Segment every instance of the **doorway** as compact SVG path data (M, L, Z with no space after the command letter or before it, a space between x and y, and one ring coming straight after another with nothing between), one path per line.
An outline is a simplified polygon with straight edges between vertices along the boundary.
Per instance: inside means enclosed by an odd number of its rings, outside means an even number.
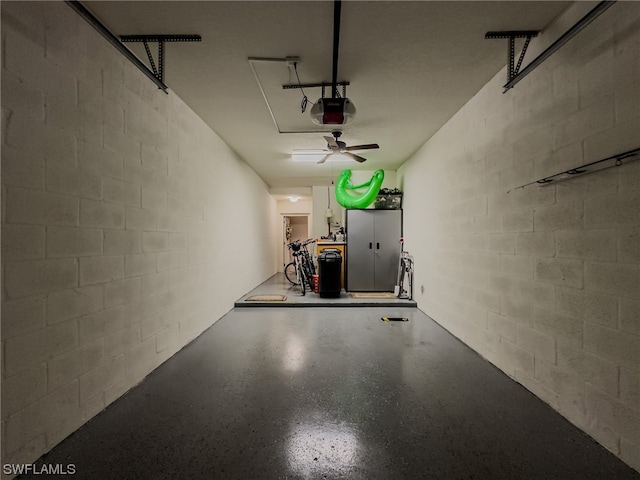
M309 225L309 215L303 214L305 215L282 215L282 227L281 240L282 248L279 253L278 266L278 272L284 272L284 266L292 260L289 250L286 245L291 242L298 239L303 241L310 238Z

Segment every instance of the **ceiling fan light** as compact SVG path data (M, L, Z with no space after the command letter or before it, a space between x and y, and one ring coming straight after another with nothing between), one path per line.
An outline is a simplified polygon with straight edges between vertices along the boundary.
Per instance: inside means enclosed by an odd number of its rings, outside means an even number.
M313 122L319 125L343 125L351 122L354 118L356 113L356 109L352 102L347 98L320 98L313 106L310 112L310 115Z
M346 155L339 153L317 154L297 154L293 153L292 156L292 161L298 163L317 163L328 155L326 162L337 163L346 162L350 162L353 160Z
M305 163L316 163L327 155L323 153L319 154L305 154L293 153L292 156L292 161L296 162Z

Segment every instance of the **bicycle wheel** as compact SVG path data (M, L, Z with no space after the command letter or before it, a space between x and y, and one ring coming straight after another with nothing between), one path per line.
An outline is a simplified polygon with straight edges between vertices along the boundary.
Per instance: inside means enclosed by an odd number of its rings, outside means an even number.
M313 277L313 273L309 264L305 263L303 268L305 275L308 287L310 292L314 291Z
M316 274L317 273L315 267L312 256L307 251L307 254L305 256L305 262L308 266L308 267L312 274Z
M301 295L304 296L306 292L306 287L305 285L306 281L303 267L299 262L296 266L297 275L298 283L300 287Z
M397 296L398 298L402 298L404 294L404 283L406 268L405 262L403 258L401 258L400 261L399 274L398 291Z
M287 280L293 285L297 285L297 276L295 264L294 262L291 262L285 266L284 270L284 274Z
M309 265L312 272L312 274L317 274L316 268L314 263L313 258L310 257L309 260Z

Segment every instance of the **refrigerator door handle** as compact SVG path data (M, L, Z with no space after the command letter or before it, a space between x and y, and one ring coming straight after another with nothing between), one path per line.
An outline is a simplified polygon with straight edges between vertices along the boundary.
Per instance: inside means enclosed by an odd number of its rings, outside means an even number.
M369 249L372 249L372 242L369 242Z
M379 250L380 248L380 244L378 241L376 244L376 249Z

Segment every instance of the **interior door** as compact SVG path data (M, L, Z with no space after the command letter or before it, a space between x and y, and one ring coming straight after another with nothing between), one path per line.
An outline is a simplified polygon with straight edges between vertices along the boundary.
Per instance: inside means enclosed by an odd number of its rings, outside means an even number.
M371 211L361 210L347 210L347 291L372 291L374 288L374 216Z
M375 253L374 290L389 292L393 291L397 278L398 265L400 252L401 222L401 216L402 212L399 210L377 210L375 215L374 234L375 240L374 251Z

